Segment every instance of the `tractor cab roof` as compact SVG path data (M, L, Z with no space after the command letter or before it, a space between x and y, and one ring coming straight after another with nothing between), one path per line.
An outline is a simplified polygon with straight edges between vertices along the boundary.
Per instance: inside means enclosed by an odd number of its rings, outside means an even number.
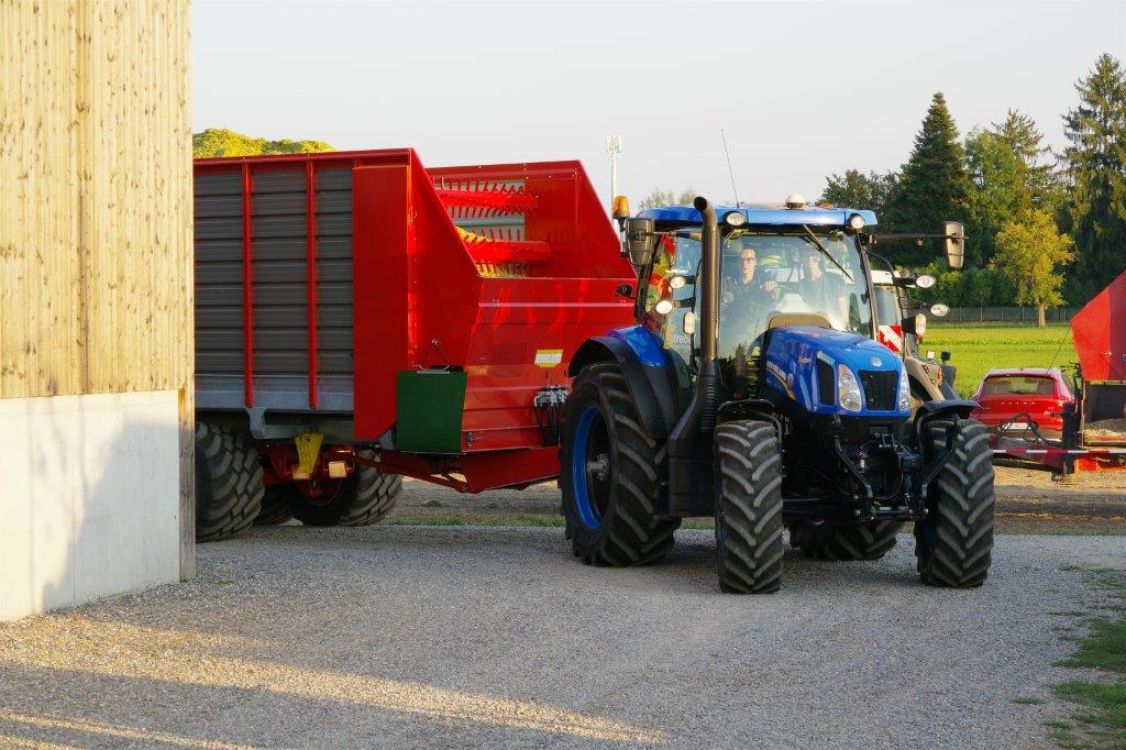
M864 220L866 228L878 224L874 211L835 207L829 208L788 208L781 206L727 206L721 205L716 207L716 213L721 225L730 212L742 213L746 217L748 225L773 226L783 227L820 226L844 228L850 215L859 214ZM637 214L641 218L648 218L659 222L698 223L702 221L701 214L692 206L671 206L646 209Z

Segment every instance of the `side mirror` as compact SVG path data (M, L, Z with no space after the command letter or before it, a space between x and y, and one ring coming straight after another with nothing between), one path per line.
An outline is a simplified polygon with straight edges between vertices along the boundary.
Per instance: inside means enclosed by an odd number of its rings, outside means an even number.
M630 218L625 221L625 245L631 264L638 268L645 266L648 262L656 246L657 237L654 233L654 220L646 218Z
M962 269L964 261L965 235L963 225L958 222L943 222L944 250L948 264L951 269Z

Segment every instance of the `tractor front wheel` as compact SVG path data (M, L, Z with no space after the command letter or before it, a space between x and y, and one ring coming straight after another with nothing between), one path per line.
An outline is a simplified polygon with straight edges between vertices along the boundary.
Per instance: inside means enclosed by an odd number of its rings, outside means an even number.
M627 381L616 362L599 362L584 368L574 381L573 390L566 402L562 441L560 482L567 535L571 540L574 554L589 565L624 566L656 562L671 549L679 519L663 519L655 513L666 450L647 434L629 392Z
M783 562L783 538L781 453L773 424L751 420L725 422L716 429L715 438L717 486L715 507L716 511L717 569L721 590L734 593L772 593L780 588Z
M927 518L915 524L916 552L922 583L938 587L967 588L980 586L986 579L991 562L994 521L994 473L986 429L974 420L935 421L929 428L929 452L932 457L948 451L951 455L929 492Z

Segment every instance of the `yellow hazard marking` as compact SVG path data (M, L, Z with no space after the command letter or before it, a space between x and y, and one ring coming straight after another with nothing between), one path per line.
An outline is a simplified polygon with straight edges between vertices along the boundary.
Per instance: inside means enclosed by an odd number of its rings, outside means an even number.
M563 356L563 349L542 349L536 351L534 363L538 366L548 368L561 364Z
M323 439L322 433L303 433L294 438L298 453L299 463L299 471L307 475L311 474L315 465L319 454Z

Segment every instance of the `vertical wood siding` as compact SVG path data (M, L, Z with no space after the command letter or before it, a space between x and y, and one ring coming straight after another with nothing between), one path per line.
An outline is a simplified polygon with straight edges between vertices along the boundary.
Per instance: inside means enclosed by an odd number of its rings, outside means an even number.
M0 398L181 389L190 415L193 362L190 115L188 98L189 8L185 0L0 0Z

